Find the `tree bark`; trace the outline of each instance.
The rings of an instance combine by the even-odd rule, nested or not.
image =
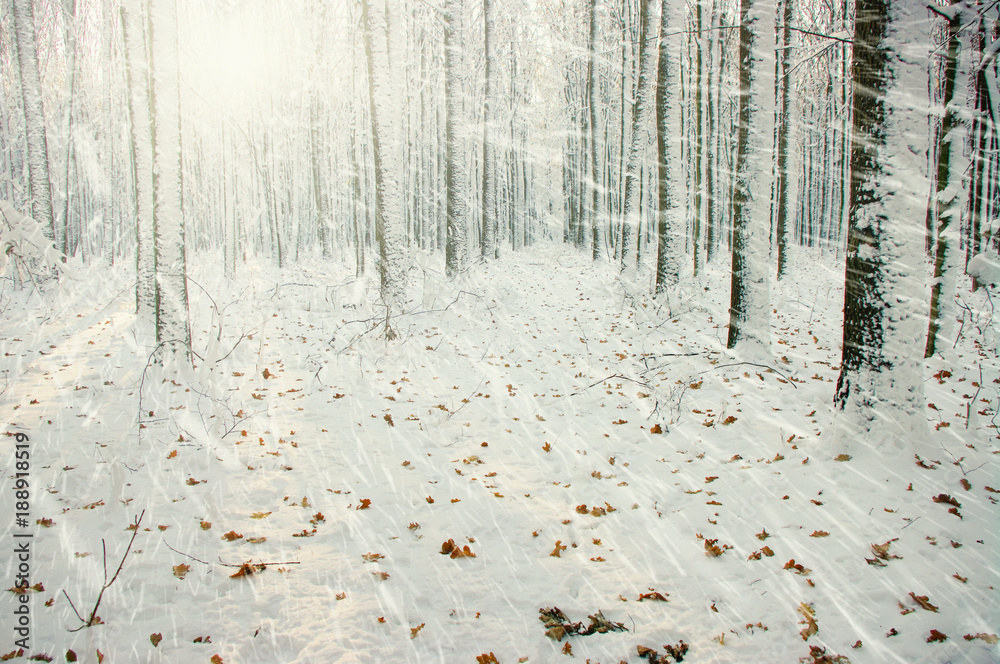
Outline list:
[[[37,54],[37,47],[32,0],[12,0],[12,12],[14,23],[14,32],[20,76],[25,119],[29,194],[31,201],[32,217],[46,228],[48,239],[55,239],[55,233],[45,120]]]

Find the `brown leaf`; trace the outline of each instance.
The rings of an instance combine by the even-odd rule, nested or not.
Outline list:
[[[221,539],[231,542],[243,538],[243,535],[235,532],[236,531],[232,530],[221,537]]]
[[[371,500],[366,498],[361,500],[361,504],[355,509],[360,510],[369,509],[369,508],[371,504]]]
[[[66,655],[66,662],[77,662],[78,660],[76,653],[72,649],[68,649]]]
[[[763,546],[761,550],[762,554],[768,557],[774,557],[774,553],[767,545]]]
[[[175,449],[168,454],[166,458],[168,459],[172,459],[176,457],[178,455],[178,451]]]
[[[163,637],[161,633],[154,633],[149,636],[150,641],[154,647],[158,646],[159,642],[161,642]]]
[[[386,557],[382,554],[378,553],[370,553],[362,554],[362,558],[363,558],[365,562],[373,563],[378,561]]]
[[[838,455],[838,456],[834,458],[835,461],[844,462],[851,460],[851,456],[845,453],[843,453]]]
[[[812,537],[817,538],[826,537],[830,535],[830,533],[826,531],[820,530],[816,530],[809,536]]]
[[[916,596],[914,592],[910,592],[909,595],[922,608],[928,611],[937,612],[938,608],[929,602],[927,596]]]
[[[756,534],[757,539],[761,541],[762,541],[766,539],[771,536],[769,535],[771,534],[767,533],[766,529],[763,529],[760,533]]]
[[[807,575],[812,571],[808,568],[804,568],[801,564],[796,564],[794,559],[791,559],[784,565],[783,569],[792,571],[803,576]]]
[[[712,557],[717,557],[723,555],[724,552],[732,547],[728,545],[724,544],[720,547],[716,545],[717,539],[706,539],[704,542],[704,547],[706,551],[706,555]]]
[[[210,522],[204,521],[200,521],[200,526],[202,530],[206,530],[211,529],[212,525]]]
[[[935,629],[931,629],[929,637],[925,640],[929,643],[932,642],[942,642],[948,639],[947,635]]]
[[[477,656],[476,659],[477,664],[499,664],[493,652],[487,654],[485,653]]]
[[[415,628],[410,628],[411,634],[411,639],[415,639],[416,637],[423,628],[425,625],[425,623],[421,623],[420,625]]]
[[[654,588],[649,588],[650,592],[648,593],[641,593],[636,601],[642,602],[643,601],[660,601],[665,602],[669,601],[665,595],[654,590]]]
[[[728,416],[720,423],[723,425],[729,425],[735,422],[738,419],[734,416]]]
[[[809,637],[818,633],[818,622],[815,617],[815,613],[811,604],[801,603],[797,610],[805,619],[798,624],[804,624],[807,626],[799,632],[803,639],[807,641]]]
[[[949,495],[941,493],[937,496],[932,498],[933,502],[938,503],[946,503],[952,505],[957,508],[961,507],[960,503]]]
[[[383,416],[383,418],[387,423],[390,427],[394,427],[394,423],[391,414],[387,413]]]
[[[662,433],[662,429],[660,425],[659,424],[655,424],[650,428],[649,432],[652,434],[660,434]]]
[[[221,657],[218,654],[214,654],[210,660],[211,664],[224,664],[224,663]]]
[[[173,566],[173,575],[178,578],[184,579],[186,574],[191,570],[190,566],[184,563]]]
[[[968,641],[978,639],[982,640],[991,645],[996,645],[1000,640],[996,634],[978,633],[974,635],[966,634],[963,638]]]
[[[557,540],[556,544],[554,549],[549,555],[553,557],[561,557],[561,551],[567,550],[567,546],[563,545],[561,540]]]

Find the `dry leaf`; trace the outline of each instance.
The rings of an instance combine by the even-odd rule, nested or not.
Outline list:
[[[178,451],[175,449],[168,454],[166,458],[169,459],[175,458],[178,454]]]
[[[830,532],[820,530],[816,530],[809,536],[811,537],[818,538],[825,537],[829,536]]]
[[[808,568],[804,568],[801,564],[796,564],[794,559],[790,559],[784,566],[783,569],[792,571],[803,576],[807,575],[812,571]]]
[[[421,623],[420,625],[415,628],[411,628],[411,639],[415,639],[416,637],[423,628],[425,625],[425,623]]]
[[[935,629],[931,629],[930,634],[926,640],[928,643],[933,642],[942,642],[948,639],[947,635]]]
[[[756,534],[757,539],[761,541],[762,541],[766,539],[771,536],[769,535],[771,534],[767,533],[766,529],[763,529],[760,533]]]
[[[938,608],[929,602],[927,596],[916,596],[914,592],[910,592],[909,595],[920,607],[928,611],[937,612]]]
[[[271,514],[273,512],[267,511],[269,512],[254,512],[251,516],[252,519],[261,519],[265,518]]]
[[[158,646],[159,642],[161,642],[163,637],[161,633],[154,633],[149,636],[150,641],[154,647]]]
[[[814,610],[811,604],[801,603],[797,610],[803,615],[804,620],[799,622],[799,624],[804,624],[807,626],[799,632],[803,639],[807,641],[809,637],[818,633],[818,621],[816,620]]]
[[[847,454],[843,453],[838,455],[838,456],[834,458],[835,461],[844,462],[851,460],[852,457]]]
[[[184,579],[186,574],[191,570],[190,566],[186,564],[179,564],[174,566],[173,567],[173,575],[178,578]]]
[[[957,508],[961,507],[960,503],[949,495],[941,493],[937,496],[932,498],[933,502],[938,503],[946,503],[952,505]]]
[[[360,510],[368,509],[369,508],[371,504],[371,500],[366,498],[361,500],[361,504],[355,509]]]
[[[968,641],[978,639],[982,640],[991,645],[996,645],[1000,640],[996,634],[978,633],[979,634],[972,635],[966,634],[963,638]]]
[[[221,535],[221,539],[231,542],[243,538],[243,535],[235,532],[236,531],[232,530],[222,536]]]
[[[379,553],[367,553],[362,555],[362,558],[367,562],[373,563],[384,558],[385,556]]]
[[[204,521],[200,521],[200,526],[202,530],[206,530],[211,529],[212,525],[210,522]]]
[[[223,660],[222,659],[218,654],[214,654],[210,660],[211,664],[224,664]]]
[[[728,545],[724,544],[720,547],[716,545],[717,539],[706,539],[704,542],[704,547],[706,551],[706,555],[712,557],[717,557],[723,555],[724,552],[732,547]]]
[[[557,540],[556,544],[554,549],[549,555],[553,557],[561,557],[561,551],[567,550],[567,546],[561,544],[562,540]]]

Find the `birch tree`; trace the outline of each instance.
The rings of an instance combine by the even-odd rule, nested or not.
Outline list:
[[[46,131],[41,84],[38,65],[35,25],[32,0],[12,0],[12,12],[14,23],[14,40],[16,44],[26,128],[26,144],[29,193],[33,218],[47,229],[48,239],[55,239],[55,223],[53,214]]]

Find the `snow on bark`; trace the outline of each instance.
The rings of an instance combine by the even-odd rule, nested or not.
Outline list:
[[[154,243],[151,135],[149,85],[149,73],[144,14],[140,0],[126,0],[121,7],[126,51],[126,74],[129,91],[128,96],[132,158],[133,205],[132,210],[137,235],[136,264],[137,279],[136,290],[136,310],[139,315],[153,320],[155,308],[155,283],[156,261]]]
[[[906,0],[859,0],[854,45],[854,133],[851,150],[851,191],[845,275],[845,303],[842,365],[834,402],[877,439],[906,439],[915,427],[926,426],[923,416],[922,352],[926,320],[921,314],[927,300],[922,283],[924,270],[924,214],[926,207],[927,102],[925,96],[927,44],[932,43],[926,8]]]
[[[656,49],[656,39],[649,39],[650,6],[651,0],[640,0],[639,61],[639,76],[632,119],[632,132],[625,178],[625,194],[623,208],[624,223],[622,229],[622,244],[621,265],[623,270],[638,266],[638,240],[640,213],[641,162],[645,148],[649,141],[647,128],[651,111],[649,100],[650,83],[655,75]]]
[[[770,182],[766,179],[771,172],[773,104],[773,51],[774,13],[772,7],[762,1],[742,0],[740,14],[740,84],[735,187],[733,197],[732,269],[729,332],[727,347],[749,357],[766,358],[770,353],[769,255],[770,225]]]
[[[402,242],[397,229],[402,226],[403,195],[397,169],[401,167],[401,147],[393,131],[393,124],[400,116],[396,107],[395,96],[390,88],[391,82],[385,15],[380,12],[371,12],[370,0],[362,0],[362,17],[365,42],[372,140],[375,165],[375,231],[379,254],[380,293],[387,310],[387,319],[392,306],[402,298],[404,282]],[[393,7],[386,7],[386,11],[391,11]]]
[[[49,239],[54,238],[54,225],[45,120],[38,63],[32,0],[12,0],[12,12],[14,23],[14,32],[22,91],[23,106],[26,124],[26,137],[28,180],[33,218],[47,228]]]
[[[457,1],[447,0],[445,7],[444,22],[446,125],[446,149],[445,166],[447,219],[446,236],[446,273],[449,278],[454,277],[465,265],[467,216],[466,187],[462,141],[457,124],[461,114],[462,104],[460,95],[461,85],[458,69],[460,58],[460,40],[456,25],[459,21]]]
[[[657,66],[656,113],[658,171],[658,185],[657,254],[655,291],[658,296],[679,281],[684,248],[681,209],[677,202],[677,188],[673,164],[675,152],[675,137],[679,135],[672,77],[675,65],[671,58],[671,48],[675,44],[668,44],[668,26],[672,25],[669,0],[663,0],[661,7],[661,21],[659,37],[659,58]]]
[[[151,0],[149,22],[152,80],[150,91],[153,123],[152,128],[152,181],[154,212],[154,236],[156,256],[156,335],[158,343],[170,342],[190,348],[190,335],[186,272],[184,222],[182,214],[179,91],[176,9],[175,0]]]

